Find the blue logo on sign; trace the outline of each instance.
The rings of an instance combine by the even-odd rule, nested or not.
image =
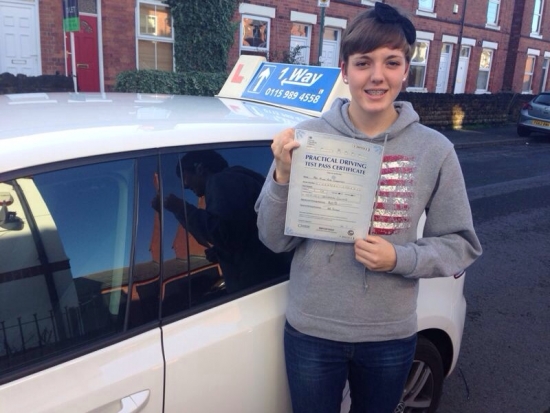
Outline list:
[[[316,111],[322,110],[340,73],[340,69],[323,67],[269,63],[263,62],[242,95],[242,97],[266,102]]]

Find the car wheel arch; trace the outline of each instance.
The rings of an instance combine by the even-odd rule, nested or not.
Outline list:
[[[450,372],[452,364],[454,353],[453,345],[451,339],[448,334],[441,330],[437,329],[429,329],[418,332],[418,335],[423,337],[430,341],[437,349],[441,357],[443,363],[444,375],[447,376]]]

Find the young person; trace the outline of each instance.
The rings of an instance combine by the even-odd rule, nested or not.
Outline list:
[[[295,250],[289,281],[290,294],[284,336],[286,366],[294,413],[311,412],[339,412],[345,382],[349,379],[353,412],[392,413],[399,402],[415,353],[417,324],[416,305],[419,278],[451,276],[460,273],[481,254],[481,247],[475,233],[461,169],[452,144],[443,135],[420,124],[418,116],[410,103],[395,101],[407,78],[416,32],[410,20],[390,6],[377,1],[374,8],[357,16],[344,33],[341,50],[341,70],[344,82],[349,85],[351,101],[340,99],[320,118],[303,122],[296,128],[333,134],[385,144],[380,183],[373,220],[368,236],[352,244],[327,242],[284,235],[285,218],[292,151],[300,145],[294,141],[294,130],[289,129],[276,136],[272,144],[274,163],[256,204],[260,239],[275,252]],[[423,237],[417,240],[417,226],[424,211],[427,215]]]

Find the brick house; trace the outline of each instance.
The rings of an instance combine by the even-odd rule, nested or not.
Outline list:
[[[407,91],[447,93],[495,93],[503,91],[534,93],[548,89],[550,52],[550,10],[546,0],[385,0],[389,4],[397,6],[410,15],[417,29],[417,42],[408,80]],[[81,27],[74,35],[75,63],[80,89],[84,91],[112,90],[117,74],[124,70],[153,68],[173,71],[174,63],[172,53],[174,40],[169,8],[158,0],[79,0]],[[270,60],[278,61],[291,47],[302,46],[298,57],[303,63],[337,67],[342,32],[355,15],[375,4],[374,0],[333,0],[323,11],[318,5],[319,0],[252,0],[240,2],[234,18],[239,24],[228,65],[233,66],[240,54],[266,54]],[[71,73],[71,36],[62,31],[62,2],[58,0],[0,0],[0,72],[23,73],[29,75]],[[321,26],[323,26],[323,40],[320,48]]]

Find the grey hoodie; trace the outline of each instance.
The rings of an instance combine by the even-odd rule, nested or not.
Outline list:
[[[340,98],[321,118],[303,121],[296,128],[334,134],[382,143],[387,136],[378,195],[371,233],[382,236],[394,245],[397,261],[395,268],[388,273],[370,271],[355,259],[353,244],[329,242],[283,235],[289,185],[281,185],[273,180],[273,166],[256,203],[260,240],[275,252],[295,250],[290,273],[289,289],[290,293],[286,316],[291,326],[306,334],[327,339],[346,342],[381,341],[408,337],[417,331],[416,303],[418,292],[418,279],[449,276],[461,273],[481,254],[481,246],[474,231],[469,203],[460,166],[452,144],[441,134],[418,123],[419,118],[409,102],[394,102],[399,118],[383,133],[370,139],[355,127],[348,116],[349,101]],[[417,239],[417,226],[424,211],[428,214],[422,238]]]

